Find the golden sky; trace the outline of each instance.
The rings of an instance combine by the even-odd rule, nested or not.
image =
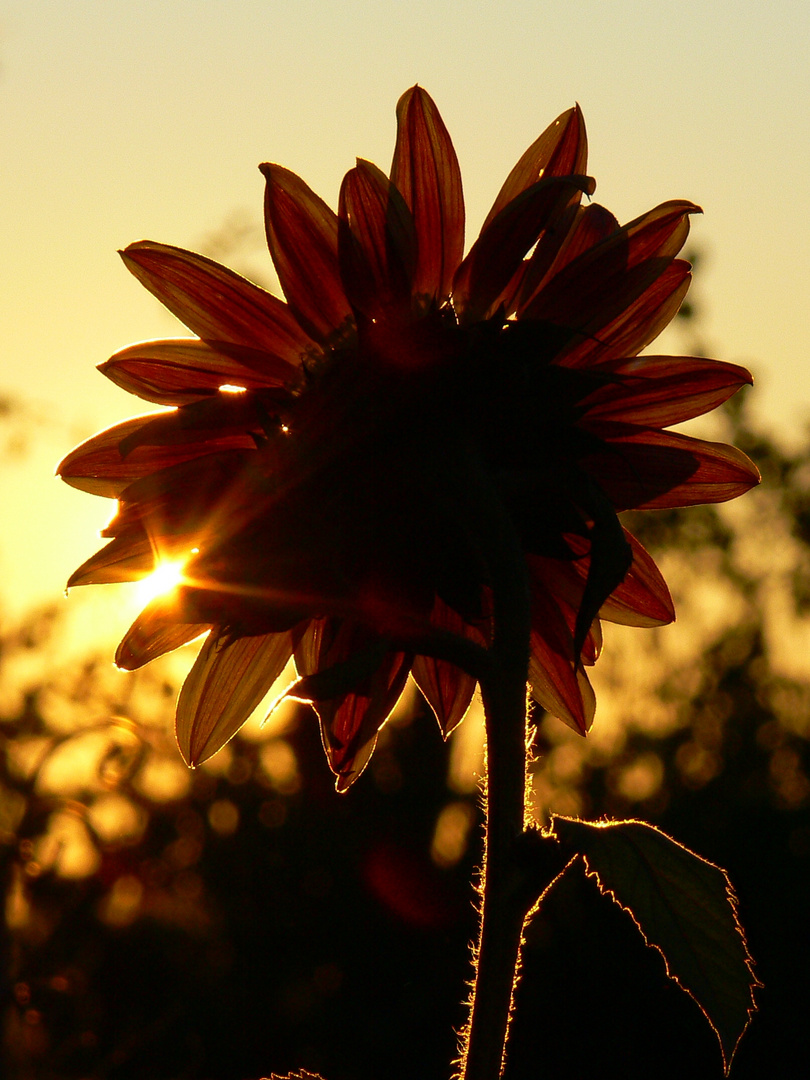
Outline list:
[[[464,174],[470,240],[509,169],[525,148],[556,115],[579,100],[588,126],[596,197],[626,221],[667,198],[689,198],[704,206],[691,237],[704,253],[694,295],[702,307],[704,333],[720,357],[747,364],[755,371],[760,414],[792,431],[810,414],[810,372],[806,359],[810,314],[810,226],[807,154],[810,143],[810,7],[805,0],[715,2],[539,0],[298,0],[5,0],[0,7],[0,209],[2,366],[0,393],[25,398],[30,408],[28,453],[0,460],[4,527],[0,549],[0,599],[12,607],[58,595],[70,571],[97,547],[94,533],[110,515],[112,505],[67,488],[52,478],[54,464],[81,438],[138,410],[139,402],[106,383],[94,366],[131,341],[183,332],[125,270],[115,250],[143,237],[199,249],[232,219],[260,223],[263,159],[286,164],[334,206],[341,177],[359,154],[388,168],[393,145],[395,100],[416,81],[432,93],[454,138]],[[270,278],[270,266],[256,249],[249,261]]]

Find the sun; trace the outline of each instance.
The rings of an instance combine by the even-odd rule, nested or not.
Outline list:
[[[137,601],[139,605],[144,606],[157,597],[170,593],[182,583],[185,560],[164,560],[159,562],[155,570],[137,583]]]

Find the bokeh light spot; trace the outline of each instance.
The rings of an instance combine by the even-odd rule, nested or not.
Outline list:
[[[117,878],[112,888],[102,903],[99,914],[102,920],[109,925],[123,927],[131,924],[139,916],[143,895],[143,884],[135,875],[127,874]]]
[[[443,868],[448,868],[457,864],[464,855],[467,849],[470,830],[475,820],[475,811],[471,803],[459,800],[450,803],[443,808],[438,817],[431,847],[431,856],[435,864]]]
[[[239,809],[234,803],[227,799],[219,799],[212,803],[208,812],[208,819],[212,829],[221,836],[233,835],[239,824]]]

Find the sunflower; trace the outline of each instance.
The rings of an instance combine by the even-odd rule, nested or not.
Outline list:
[[[293,656],[299,678],[287,692],[314,705],[338,789],[347,788],[367,764],[380,731],[412,674],[446,736],[463,718],[476,688],[476,670],[493,638],[493,564],[483,536],[492,499],[517,537],[532,609],[528,682],[538,704],[584,734],[596,707],[586,672],[601,648],[600,619],[640,626],[660,626],[675,617],[666,584],[646,550],[620,525],[619,512],[725,501],[758,483],[757,470],[737,449],[663,430],[714,408],[752,378],[742,367],[702,358],[639,355],[675,315],[689,285],[690,267],[677,257],[698,206],[669,201],[625,225],[589,199],[596,185],[586,174],[586,132],[579,108],[570,109],[545,130],[514,166],[466,257],[461,175],[452,143],[432,98],[415,86],[397,104],[397,140],[390,177],[363,159],[343,178],[337,215],[297,176],[279,165],[264,164],[266,238],[286,302],[201,255],[154,242],[137,242],[121,253],[126,266],[196,337],[133,344],[99,368],[119,386],[151,402],[175,408],[121,423],[73,449],[57,470],[70,485],[118,501],[105,547],[74,572],[68,585],[137,580],[168,559],[184,565],[180,587],[150,602],[121,641],[115,662],[129,670],[206,633],[207,637],[178,698],[177,735],[182,754],[192,766],[214,754],[248,718]]]

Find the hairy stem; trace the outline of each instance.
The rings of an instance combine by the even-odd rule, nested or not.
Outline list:
[[[528,909],[515,855],[524,830],[526,787],[526,687],[531,625],[529,590],[524,557],[513,523],[493,491],[481,493],[484,513],[479,517],[477,529],[490,571],[493,597],[494,632],[489,657],[490,663],[480,679],[486,719],[487,756],[485,853],[482,878],[481,929],[476,954],[475,976],[461,1062],[462,1080],[497,1080],[502,1071],[524,922]]]

